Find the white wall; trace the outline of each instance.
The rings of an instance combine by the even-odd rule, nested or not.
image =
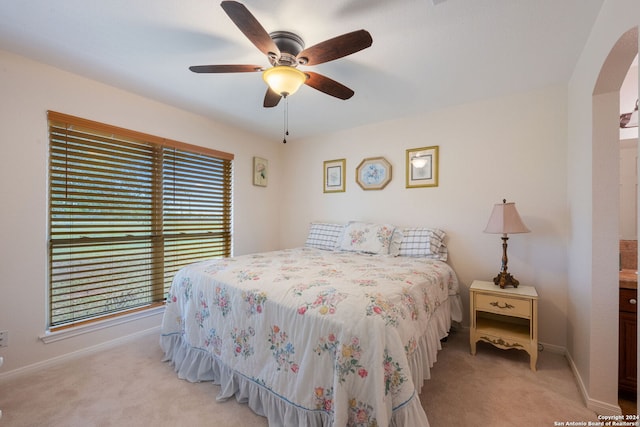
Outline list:
[[[445,229],[449,238],[450,262],[460,277],[465,307],[468,307],[468,288],[474,279],[490,280],[499,272],[502,252],[500,236],[483,233],[493,206],[504,198],[516,202],[517,209],[532,233],[512,235],[509,240],[509,270],[523,284],[535,285],[540,295],[540,340],[559,346],[566,344],[566,249],[568,222],[566,186],[566,90],[562,87],[551,87],[542,90],[460,106],[410,118],[385,122],[289,143],[285,149],[284,160],[287,166],[283,180],[283,213],[281,226],[284,246],[303,245],[309,222],[316,220],[338,221],[359,220],[387,222],[402,226],[430,226]],[[436,188],[405,188],[405,150],[432,145],[440,146],[440,185]],[[364,191],[355,183],[355,169],[363,158],[383,156],[392,164],[393,179],[382,191]],[[347,158],[346,193],[323,194],[323,160]]]
[[[618,310],[617,250],[618,215],[609,210],[618,206],[618,158],[617,154],[619,101],[618,91],[633,57],[629,57],[619,79],[609,79],[609,88],[601,87],[596,93],[596,87],[603,65],[612,63],[606,59],[621,35],[640,24],[640,3],[636,0],[605,0],[569,84],[568,111],[568,189],[570,220],[569,261],[568,349],[581,389],[589,407],[601,413],[613,412],[617,407],[617,328]],[[637,49],[637,32],[636,39],[622,43]],[[619,71],[614,68],[604,75]]]
[[[0,50],[0,144],[2,148],[0,159],[0,192],[2,199],[0,210],[0,330],[9,330],[9,347],[0,349],[5,361],[2,371],[6,372],[160,325],[158,316],[45,345],[37,338],[45,332],[47,317],[47,194],[48,142],[46,110],[53,110],[172,139],[234,153],[234,249],[237,254],[278,248],[278,189],[281,185],[281,144],[244,131],[223,126],[205,118],[31,61]],[[260,156],[269,159],[271,171],[268,188],[252,186],[252,156]]]

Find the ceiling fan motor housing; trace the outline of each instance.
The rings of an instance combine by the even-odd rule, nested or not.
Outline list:
[[[269,33],[269,35],[280,51],[280,57],[270,51],[269,56],[269,61],[273,66],[280,65],[295,66],[306,63],[305,58],[296,58],[299,53],[303,50],[305,46],[302,38],[295,34],[287,31],[276,31]]]

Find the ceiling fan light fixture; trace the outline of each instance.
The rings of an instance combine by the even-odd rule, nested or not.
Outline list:
[[[263,72],[262,78],[274,92],[284,97],[294,94],[307,79],[307,75],[294,67],[281,65],[270,68]]]

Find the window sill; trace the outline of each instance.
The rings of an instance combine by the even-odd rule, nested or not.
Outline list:
[[[87,324],[85,324],[60,330],[54,332],[48,331],[43,335],[38,338],[46,344],[47,344],[103,329],[153,316],[163,313],[165,308],[163,305],[144,310]]]

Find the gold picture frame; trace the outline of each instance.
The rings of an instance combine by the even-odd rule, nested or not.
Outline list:
[[[346,192],[346,159],[327,160],[323,162],[323,192],[327,193]]]
[[[383,157],[364,158],[356,169],[356,181],[363,190],[382,190],[392,180],[392,165]]]
[[[409,149],[406,150],[406,188],[431,187],[437,187],[439,184],[439,146],[424,147]]]
[[[268,182],[268,160],[260,157],[253,157],[253,185],[257,186],[266,187]]]

